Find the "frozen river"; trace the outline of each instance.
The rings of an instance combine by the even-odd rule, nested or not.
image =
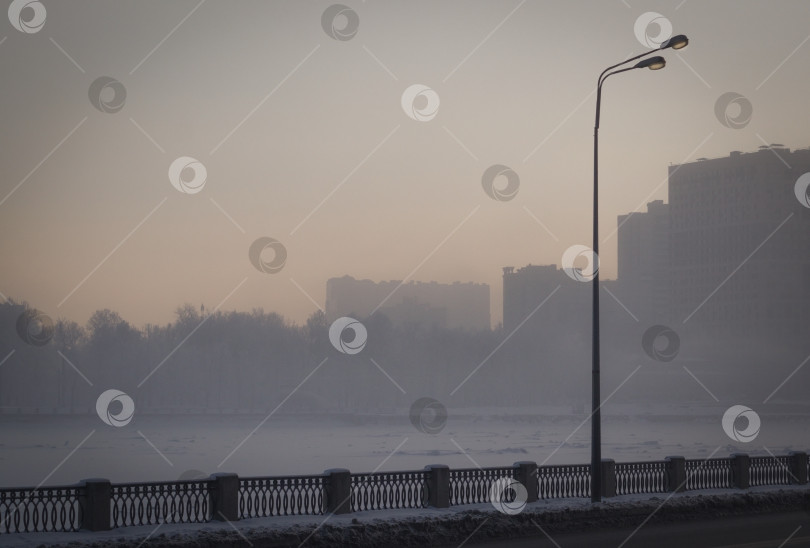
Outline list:
[[[382,415],[304,416],[254,414],[228,415],[138,415],[125,427],[106,426],[97,416],[68,416],[0,415],[0,486],[22,486],[68,484],[83,478],[104,477],[114,482],[173,480],[193,469],[204,473],[235,472],[242,476],[315,474],[336,466],[356,472],[379,470],[415,470],[436,462],[454,467],[507,466],[522,459],[551,464],[587,463],[590,459],[590,426],[585,412],[559,407],[454,411],[439,434],[420,433],[408,420],[408,410]],[[743,452],[760,455],[785,454],[790,450],[810,450],[810,410],[806,406],[770,404],[760,411],[762,429],[751,443],[736,442],[725,434],[720,422],[727,405],[684,405],[674,406],[616,405],[603,410],[603,457],[619,461],[658,460],[670,455],[700,458]]]

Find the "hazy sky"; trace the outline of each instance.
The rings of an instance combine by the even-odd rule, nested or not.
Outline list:
[[[600,150],[602,274],[609,279],[616,276],[616,217],[666,196],[667,165],[778,142],[795,149],[809,146],[810,2],[700,1],[368,1],[344,0],[352,11],[336,17],[338,30],[359,20],[356,35],[335,40],[323,29],[322,16],[330,1],[41,1],[47,15],[38,32],[22,33],[5,16],[0,21],[0,201],[0,292],[49,313],[84,322],[95,309],[110,307],[135,324],[171,322],[175,307],[183,302],[243,310],[261,306],[300,323],[324,302],[326,279],[347,274],[357,278],[487,282],[491,285],[493,322],[501,320],[501,267],[560,262],[563,251],[573,244],[590,244],[593,122],[596,78],[604,67],[646,50],[635,33],[638,18],[655,11],[692,42],[686,50],[664,52],[668,65],[663,71],[634,71],[611,78],[604,88]],[[247,258],[250,245],[260,237],[275,238],[287,249],[286,264],[276,273],[260,273]],[[508,165],[520,178],[515,198],[497,202],[483,191],[481,176],[493,164]],[[169,165],[184,155],[196,159],[208,173],[200,192],[179,192],[169,181]],[[726,92],[737,92],[753,105],[751,121],[738,129],[724,126],[715,115],[715,102]],[[427,86],[440,98],[437,112],[425,122],[410,118],[402,107],[402,94],[413,84]],[[24,22],[41,13],[35,3],[21,12]],[[424,97],[415,100],[416,109],[435,110]],[[99,93],[101,76],[118,81]],[[662,27],[653,22],[646,31],[654,40]],[[13,12],[26,2],[3,3]],[[739,106],[731,105],[726,114],[736,118]]]

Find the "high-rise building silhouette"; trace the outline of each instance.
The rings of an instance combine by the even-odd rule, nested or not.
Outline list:
[[[647,203],[647,211],[618,216],[618,281],[602,280],[602,319],[612,322],[633,320],[640,325],[669,324],[681,332],[690,331],[707,341],[734,341],[741,346],[754,347],[764,341],[803,341],[810,335],[810,209],[794,193],[798,177],[810,171],[810,149],[790,150],[780,145],[770,145],[751,153],[731,152],[728,156],[673,165],[669,169],[669,204],[659,200]],[[551,319],[583,333],[589,329],[591,298],[590,285],[573,281],[555,265],[530,265],[520,268],[504,267],[503,284],[503,313],[505,330],[512,330],[534,313],[535,321]],[[534,308],[559,285],[559,290],[542,309],[533,313]],[[613,301],[625,311],[613,315]]]
[[[590,298],[589,284],[573,280],[561,269],[554,264],[548,265],[534,265],[530,264],[519,268],[503,267],[503,326],[508,333],[528,323],[527,331],[531,331],[536,324],[551,321],[560,326],[568,326],[578,331],[584,331],[589,326]]]
[[[780,145],[771,145],[751,153],[731,152],[729,156],[669,166],[670,266],[672,317],[680,323],[689,322],[704,327],[709,334],[746,340],[768,337],[786,338],[810,336],[810,209],[802,205],[793,192],[796,182],[801,175],[810,171],[810,149],[790,150]]]
[[[660,199],[647,204],[647,211],[627,214],[618,216],[618,279],[622,303],[641,321],[648,323],[669,321],[671,312],[670,287],[670,207]]]

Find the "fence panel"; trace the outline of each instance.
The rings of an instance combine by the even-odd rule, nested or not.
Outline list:
[[[686,460],[686,473],[687,477],[686,490],[708,489],[721,488],[734,488],[732,470],[732,464],[733,460],[730,458],[714,458],[706,460]]]
[[[428,487],[429,471],[406,471],[402,472],[382,472],[366,474],[352,474],[352,495],[351,506],[353,511],[406,508],[425,508],[428,504]]]
[[[791,457],[787,456],[778,456],[772,457],[751,457],[750,462],[750,486],[773,485],[784,485],[791,484],[791,479],[792,475],[790,469],[791,461]]]
[[[272,516],[295,515],[320,515],[324,513],[324,479],[322,475],[310,476],[273,477],[239,478],[239,514],[241,519]]]
[[[514,478],[514,467],[501,467],[499,468],[491,468],[451,469],[449,473],[450,479],[450,506],[457,505],[490,502],[490,491],[493,482],[501,478]]]
[[[655,461],[653,462],[642,462],[616,463],[615,467],[616,479],[616,494],[664,493],[668,491],[668,484],[667,465],[666,461]]]
[[[0,533],[51,532],[77,531],[81,528],[82,514],[81,497],[83,493],[81,486],[52,486],[52,487],[0,489]]]
[[[591,497],[590,482],[590,465],[581,464],[579,465],[547,465],[538,467],[537,479],[538,483],[538,498],[543,499],[579,497]]]
[[[201,523],[211,520],[210,497],[213,491],[210,480],[183,480],[185,481],[112,484],[112,496],[111,507],[113,527],[119,527],[137,525],[154,525],[162,523]]]

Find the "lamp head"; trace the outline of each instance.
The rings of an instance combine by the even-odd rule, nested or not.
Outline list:
[[[645,59],[636,64],[633,68],[648,68],[651,70],[658,70],[663,68],[666,66],[666,62],[664,58],[660,56],[657,56]]]
[[[681,34],[672,37],[662,43],[659,49],[664,49],[671,48],[677,50],[682,49],[688,45],[689,41],[686,36]]]

